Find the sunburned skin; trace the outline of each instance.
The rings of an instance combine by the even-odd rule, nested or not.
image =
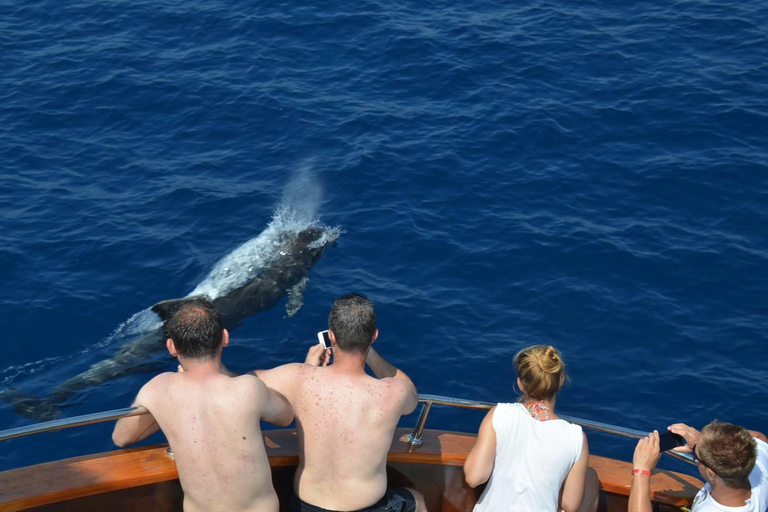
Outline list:
[[[331,510],[357,510],[374,504],[383,496],[387,488],[386,459],[392,440],[394,431],[401,416],[414,411],[418,399],[415,388],[406,375],[387,364],[372,348],[367,360],[376,375],[383,375],[378,371],[382,364],[391,369],[394,378],[375,378],[366,374],[364,368],[366,358],[364,354],[353,355],[345,354],[335,347],[335,360],[332,366],[315,366],[311,364],[291,364],[256,373],[267,385],[283,394],[293,406],[296,419],[300,452],[300,462],[295,476],[294,487],[300,499],[315,506]],[[311,361],[313,349],[322,353],[322,347],[318,345],[310,350],[307,360]]]
[[[117,444],[124,445],[142,439],[160,428],[166,436],[175,457],[181,485],[184,491],[184,510],[188,512],[221,511],[277,512],[279,508],[278,498],[272,485],[270,469],[259,424],[261,419],[286,426],[292,419],[290,407],[283,398],[269,390],[262,381],[252,375],[245,375],[235,378],[220,374],[220,365],[196,366],[185,361],[183,373],[164,373],[154,378],[141,389],[134,403],[148,409],[151,415],[126,418],[117,424],[113,438]]]

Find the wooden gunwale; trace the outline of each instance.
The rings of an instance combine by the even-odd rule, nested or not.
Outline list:
[[[146,485],[176,480],[178,476],[173,459],[166,454],[167,445],[150,446],[126,449],[56,461],[0,472],[0,511],[8,512]],[[392,464],[424,464],[448,466],[462,466],[470,449],[474,445],[476,436],[463,433],[434,430],[424,430],[424,444],[416,449],[405,442],[405,436],[411,430],[397,429],[387,461]],[[703,482],[691,476],[664,470],[656,470],[651,480],[653,501],[675,506],[689,505]],[[602,492],[622,496],[628,495],[632,479],[632,463],[590,455],[590,466],[596,470]],[[296,466],[298,462],[296,430],[273,430],[263,432],[271,467],[275,468]]]

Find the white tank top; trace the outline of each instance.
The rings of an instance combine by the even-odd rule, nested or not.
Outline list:
[[[498,404],[493,417],[493,425],[496,435],[496,452],[493,471],[486,488],[475,507],[473,512],[553,512],[557,510],[560,489],[568,473],[581,454],[583,443],[582,427],[560,419],[544,421],[535,420],[520,403],[510,404]]]

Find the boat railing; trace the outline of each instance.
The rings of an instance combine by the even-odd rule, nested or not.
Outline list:
[[[126,408],[113,410],[54,420],[0,431],[0,441],[4,441],[16,438],[88,425],[98,423],[116,420],[149,413],[144,407],[130,407]]]
[[[54,420],[0,431],[0,442],[21,437],[115,420],[149,413],[144,407],[131,407]],[[423,405],[413,431],[407,435],[407,442],[412,446],[417,447],[423,444],[422,435],[430,412],[433,405],[437,405],[479,410],[488,410],[497,404],[489,402],[426,394],[420,394],[419,401]],[[609,434],[638,439],[645,437],[647,432],[564,415],[557,413],[560,418],[588,429]],[[693,458],[690,454],[667,451],[669,455],[689,463],[694,464]]]
[[[419,401],[423,405],[415,426],[412,432],[406,436],[408,443],[415,447],[420,446],[423,442],[422,434],[430,412],[433,405],[439,405],[471,409],[488,410],[498,404],[489,402],[426,394],[420,394]],[[569,416],[558,413],[558,417],[587,429],[628,438],[640,439],[647,436],[648,432]],[[669,455],[692,464],[696,464],[691,454],[668,451]]]

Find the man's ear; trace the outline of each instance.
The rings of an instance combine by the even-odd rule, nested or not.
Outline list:
[[[229,342],[229,334],[227,330],[228,329],[223,329],[222,332],[222,341],[221,346],[222,348],[228,346]]]
[[[371,345],[377,340],[379,333],[378,329],[376,329],[374,333],[372,338]]]
[[[169,352],[173,357],[178,357],[178,353],[174,343],[172,339],[168,337],[166,344],[167,349]]]
[[[329,328],[328,332],[328,336],[331,342],[331,346],[335,348],[337,343],[335,333],[331,330]]]

